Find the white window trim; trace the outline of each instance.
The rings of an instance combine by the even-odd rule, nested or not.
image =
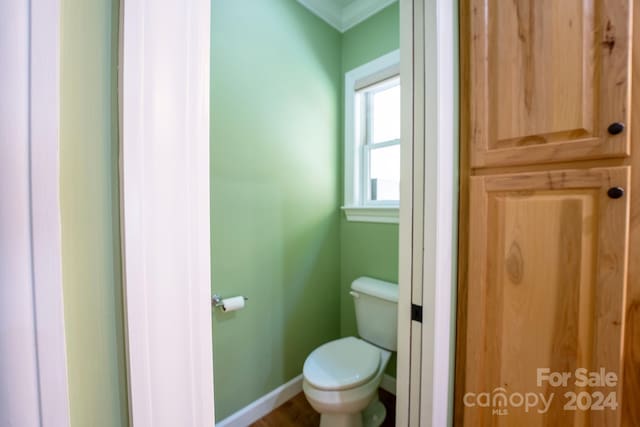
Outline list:
[[[380,206],[370,207],[372,206],[360,207],[353,206],[355,207],[343,207],[342,210],[344,211],[348,221],[361,222],[393,223],[399,223],[399,207]]]
[[[356,136],[357,131],[355,117],[356,113],[355,96],[356,91],[371,84],[399,74],[400,50],[395,50],[348,72],[345,76],[345,133],[344,180],[345,184],[344,193],[344,204],[343,208],[348,221],[394,223],[399,223],[399,207],[397,203],[392,204],[379,202],[373,204],[369,203],[365,205],[363,201],[364,195],[358,179],[361,175],[360,164],[355,162],[362,149],[362,143]]]

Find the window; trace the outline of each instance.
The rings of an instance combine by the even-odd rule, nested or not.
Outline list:
[[[400,86],[399,77],[395,77],[368,88],[362,89],[356,93],[356,122],[357,133],[362,139],[362,181],[361,185],[364,192],[363,202],[365,206],[398,205],[399,201],[400,145]],[[358,110],[364,111],[357,115]]]
[[[393,52],[347,73],[345,85],[345,204],[343,208],[349,221],[385,222],[398,222],[398,212],[400,193],[400,83],[397,52]]]

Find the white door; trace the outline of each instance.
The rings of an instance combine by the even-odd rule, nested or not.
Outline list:
[[[400,265],[398,388],[397,426],[451,426],[452,418],[455,326],[454,322],[457,279],[457,196],[458,154],[457,5],[449,0],[401,0],[401,69],[403,85],[402,160],[402,181],[400,233]]]
[[[61,275],[58,139],[59,107],[59,5],[57,0],[1,0],[0,5],[0,426],[68,426],[69,418]]]
[[[123,25],[121,29],[121,185],[126,318],[130,411],[132,424],[137,427],[187,426],[200,427],[214,425],[210,281],[209,185],[209,48],[210,0],[160,1],[128,0],[121,3]]]

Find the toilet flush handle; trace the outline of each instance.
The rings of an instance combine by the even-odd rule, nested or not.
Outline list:
[[[360,296],[360,294],[354,291],[350,291],[350,294],[355,298],[359,298]]]

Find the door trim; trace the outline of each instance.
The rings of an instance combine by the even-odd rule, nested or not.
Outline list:
[[[458,3],[445,0],[401,0],[401,78],[403,83],[402,162],[400,222],[399,299],[399,336],[397,425],[443,426],[451,425],[453,412],[453,382],[455,347],[455,319],[457,272],[458,161],[459,142],[458,131],[459,104],[458,77]],[[411,303],[423,306],[422,324],[410,319]]]
[[[70,423],[62,275],[61,221],[60,202],[60,143],[59,138],[60,116],[60,0],[32,0],[30,11],[30,128],[30,157],[32,252],[34,303],[36,328],[35,332],[39,382],[41,421],[46,424],[66,426]]]
[[[210,45],[210,0],[194,0],[186,2],[164,1],[161,5],[144,0],[121,0],[120,65],[120,184],[123,256],[123,284],[125,301],[126,349],[128,369],[130,424],[141,427],[178,425],[196,427],[214,425],[213,374],[210,269],[209,117]]]
[[[1,3],[0,48],[4,63],[1,90],[3,101],[0,111],[0,164],[2,179],[0,194],[3,204],[0,210],[0,253],[1,311],[0,340],[2,365],[0,401],[1,423],[35,423],[39,425],[69,426],[69,402],[63,296],[60,195],[60,20],[60,0],[9,0]]]

